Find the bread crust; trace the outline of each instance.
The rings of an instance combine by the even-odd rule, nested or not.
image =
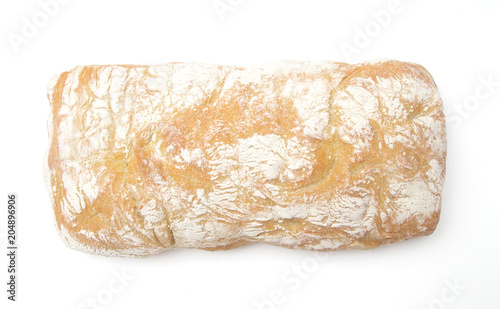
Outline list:
[[[261,242],[284,247],[324,251],[348,248],[369,248],[432,233],[439,220],[442,188],[445,176],[446,138],[445,118],[438,90],[430,74],[421,65],[391,60],[385,60],[352,65],[327,61],[307,62],[285,61],[244,68],[194,63],[173,63],[151,66],[120,65],[79,66],[54,78],[49,84],[48,96],[52,109],[49,124],[50,147],[48,152],[46,176],[59,234],[68,247],[91,253],[122,256],[145,256],[176,247],[216,250],[233,248],[251,242]]]

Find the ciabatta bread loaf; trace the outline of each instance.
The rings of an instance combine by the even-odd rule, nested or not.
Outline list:
[[[172,248],[228,249],[252,242],[259,242],[291,248],[318,250],[333,250],[347,248],[372,248],[384,244],[432,233],[438,223],[445,170],[446,145],[445,120],[438,90],[430,74],[420,65],[395,61],[380,61],[353,65],[331,62],[296,62],[286,61],[245,68],[192,63],[173,63],[153,66],[113,65],[80,66],[61,74],[50,82],[48,95],[52,108],[49,124],[50,141],[47,176],[57,227],[63,240],[74,249],[105,255],[144,256]]]

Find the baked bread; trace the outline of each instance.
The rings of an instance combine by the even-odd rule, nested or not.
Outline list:
[[[369,248],[432,233],[439,220],[442,188],[445,175],[446,140],[445,120],[438,90],[430,74],[420,65],[388,60],[351,65],[327,61],[309,62],[286,61],[245,68],[193,63],[173,63],[152,66],[120,65],[79,66],[54,78],[49,84],[48,95],[52,108],[49,124],[50,147],[48,152],[46,176],[58,231],[64,242],[72,248],[97,254],[125,256],[146,256],[170,248],[230,249],[254,241],[285,247],[315,250],[332,250],[348,248]]]

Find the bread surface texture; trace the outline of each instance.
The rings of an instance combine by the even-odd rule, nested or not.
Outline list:
[[[326,251],[348,248],[369,248],[432,233],[439,220],[442,189],[445,175],[446,139],[445,119],[439,92],[430,74],[420,65],[390,60],[356,64],[320,61],[309,62],[283,61],[258,66],[240,67],[193,63],[172,63],[160,65],[104,65],[80,66],[56,76],[49,84],[48,95],[51,105],[48,127],[50,141],[45,174],[60,237],[69,247],[91,253],[116,256],[146,256],[171,248],[229,249],[251,242],[260,242],[283,247]]]

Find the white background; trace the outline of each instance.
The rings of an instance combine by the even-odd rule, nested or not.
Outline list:
[[[96,308],[464,308],[499,308],[500,272],[499,132],[500,120],[499,1],[489,0],[461,1],[358,1],[281,1],[220,0],[232,10],[217,11],[213,0],[187,1],[96,1],[70,0],[51,8],[50,17],[35,0],[11,1],[2,0],[0,6],[0,86],[1,230],[1,303],[10,308],[93,308],[90,302],[96,298]],[[441,220],[433,235],[368,251],[350,250],[323,255],[256,244],[221,252],[178,249],[143,259],[101,257],[78,252],[65,247],[56,234],[49,197],[43,184],[42,171],[44,153],[48,145],[46,125],[49,109],[45,86],[51,76],[81,64],[154,64],[178,61],[189,61],[241,65],[254,64],[283,59],[359,62],[378,58],[390,58],[422,64],[434,77],[440,89],[448,118],[448,159]],[[18,193],[18,303],[7,302],[6,209],[8,191]],[[26,32],[26,24],[36,18],[36,31]],[[122,282],[116,279],[117,273],[123,273]],[[350,53],[342,50],[350,46]]]

